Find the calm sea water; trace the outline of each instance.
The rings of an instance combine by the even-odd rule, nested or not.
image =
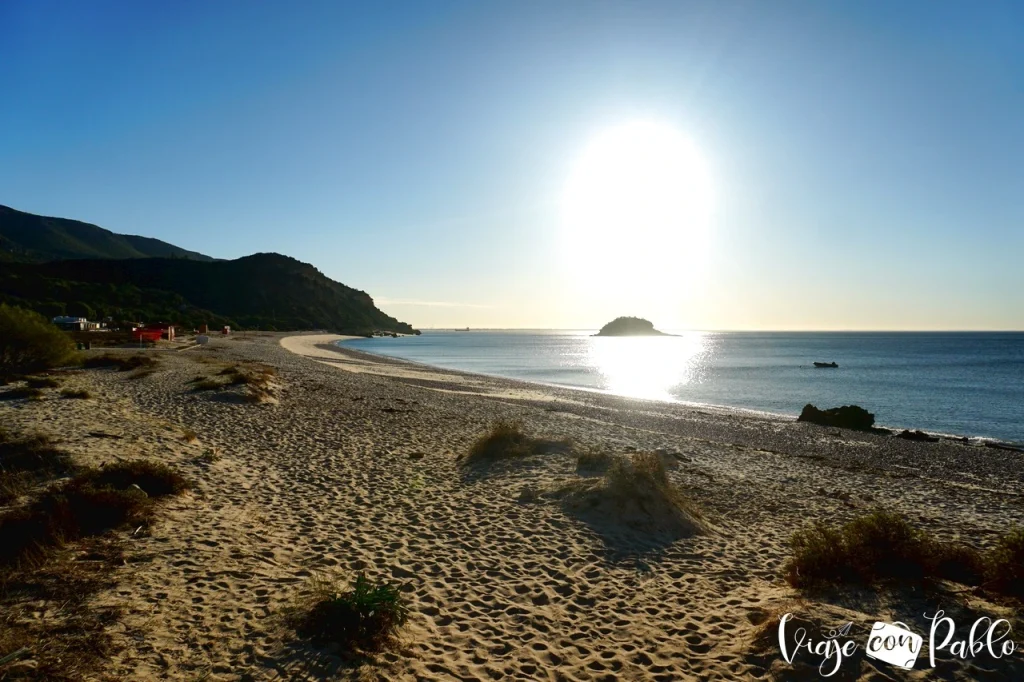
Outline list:
[[[342,343],[356,349],[448,368],[565,386],[599,390],[625,396],[725,406],[796,415],[808,401],[822,407],[856,403],[875,413],[878,424],[1024,442],[1024,333],[808,333],[682,332],[676,337],[594,338],[591,331],[516,331],[423,332],[419,337],[361,339]],[[816,369],[813,361],[837,361],[839,369]]]

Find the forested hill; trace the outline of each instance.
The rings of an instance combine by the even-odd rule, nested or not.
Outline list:
[[[362,335],[376,329],[408,333],[414,329],[377,309],[369,295],[328,278],[311,265],[280,254],[261,253],[229,261],[201,261],[176,258],[153,258],[118,260],[70,260],[41,263],[7,263],[0,267],[0,300],[34,309],[47,315],[86,313],[87,317],[170,321],[193,325],[207,321],[213,314],[215,323],[232,323],[239,327],[288,330],[321,329]]]
[[[213,261],[209,256],[186,250],[154,238],[117,234],[99,226],[75,220],[36,215],[0,205],[0,262],[42,262],[64,259],[120,259],[154,257],[181,258],[205,261]]]

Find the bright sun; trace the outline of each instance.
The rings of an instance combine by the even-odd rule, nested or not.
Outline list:
[[[633,297],[665,296],[667,289],[687,279],[678,275],[701,262],[713,201],[710,177],[702,156],[690,140],[672,127],[659,123],[636,122],[614,127],[598,135],[588,144],[570,172],[563,199],[564,250],[575,277],[584,279],[580,283],[590,287],[598,274],[604,284],[628,288]]]

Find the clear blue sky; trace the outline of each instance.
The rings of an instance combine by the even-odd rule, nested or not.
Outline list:
[[[218,257],[233,258],[259,251],[278,251],[312,263],[332,278],[370,292],[384,310],[417,326],[596,327],[618,314],[651,314],[661,326],[718,329],[1024,329],[1024,2],[441,2],[69,2],[2,0],[0,9],[0,202],[23,210],[84,220],[118,232],[152,236]],[[563,196],[574,163],[600,132],[638,120],[655,120],[685,135],[700,152],[715,190],[707,244],[691,249],[675,240],[680,274],[655,295],[615,301],[566,284],[572,253],[564,244]]]

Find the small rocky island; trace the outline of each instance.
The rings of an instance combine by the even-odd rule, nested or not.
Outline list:
[[[603,326],[595,336],[671,336],[655,329],[652,322],[642,318],[632,317],[619,317]]]

